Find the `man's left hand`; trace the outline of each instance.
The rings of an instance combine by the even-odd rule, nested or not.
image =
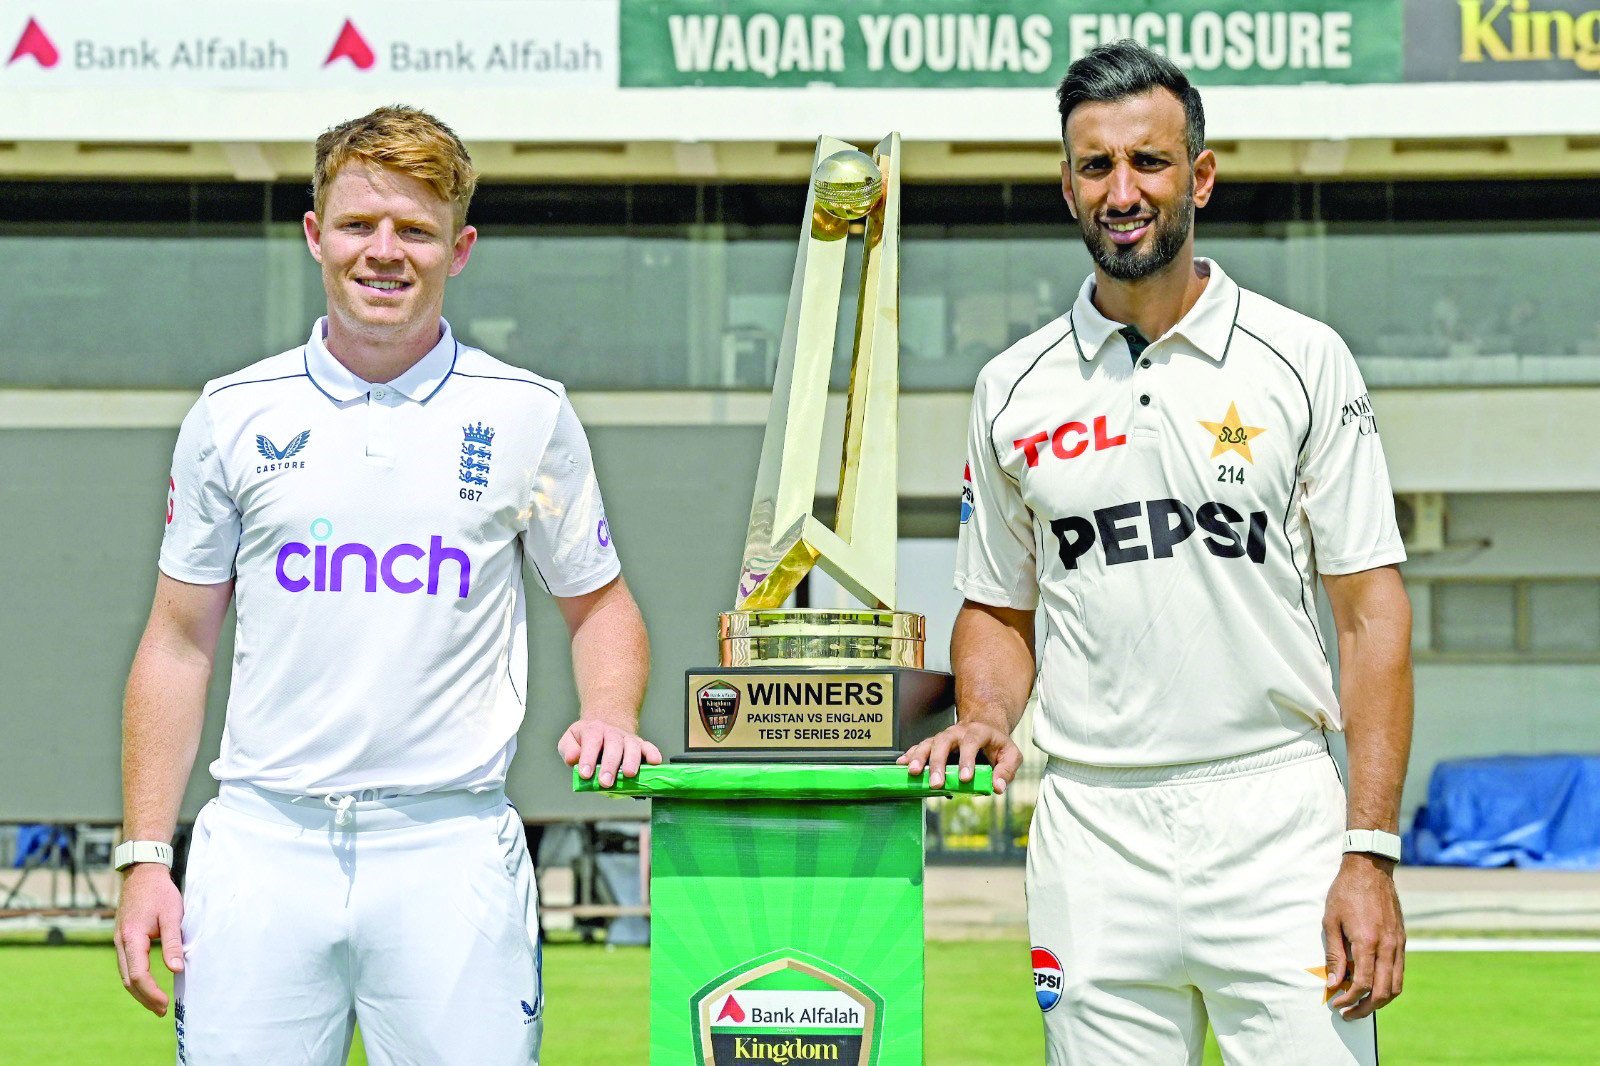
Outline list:
[[[581,778],[588,780],[598,772],[600,786],[608,788],[614,784],[619,768],[623,777],[636,777],[642,761],[655,766],[663,761],[658,747],[627,730],[595,719],[579,719],[563,734],[558,743],[558,751],[568,766],[577,765]]]
[[[1403,918],[1393,878],[1393,862],[1375,855],[1347,853],[1328,895],[1324,923],[1329,988],[1338,990],[1329,1003],[1349,1021],[1364,1018],[1392,1001],[1402,992],[1405,939]]]

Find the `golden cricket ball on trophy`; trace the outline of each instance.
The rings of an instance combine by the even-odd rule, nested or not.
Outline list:
[[[816,167],[812,177],[816,203],[835,216],[843,219],[854,220],[866,216],[878,202],[883,193],[883,174],[872,157],[858,150],[850,149],[827,156]]]

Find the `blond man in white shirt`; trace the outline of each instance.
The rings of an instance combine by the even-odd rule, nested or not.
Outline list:
[[[636,731],[649,660],[645,627],[622,576],[584,433],[560,385],[461,343],[441,316],[447,280],[465,269],[479,233],[465,219],[476,176],[456,134],[425,112],[392,106],[340,125],[319,138],[307,244],[321,271],[329,308],[303,345],[208,384],[184,423],[175,453],[154,609],[132,666],[124,714],[125,878],[115,937],[124,985],[150,1011],[164,1015],[169,1003],[149,971],[152,940],[177,976],[175,1015],[180,1063],[344,1063],[357,1021],[373,1061],[538,1062],[543,1010],[535,880],[520,821],[503,792],[528,692],[523,562],[555,599],[568,625],[581,714],[559,742],[564,760],[607,783],[661,757]],[[197,818],[182,898],[167,869],[181,798],[197,749],[215,645],[230,600],[238,610],[232,682],[222,750],[211,768],[220,793]]]

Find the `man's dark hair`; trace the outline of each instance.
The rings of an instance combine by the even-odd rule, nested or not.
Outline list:
[[[1183,104],[1186,118],[1186,145],[1191,163],[1205,149],[1204,114],[1200,95],[1180,68],[1165,57],[1128,39],[1099,46],[1072,63],[1057,90],[1062,136],[1065,142],[1067,120],[1076,106],[1088,102],[1112,102],[1160,88],[1168,90]]]

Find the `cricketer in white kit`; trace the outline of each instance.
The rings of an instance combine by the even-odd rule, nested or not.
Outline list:
[[[319,137],[308,245],[322,270],[329,308],[304,345],[208,383],[183,424],[175,452],[154,610],[132,667],[124,713],[125,883],[115,936],[124,985],[158,1016],[169,1003],[149,972],[153,938],[176,976],[177,1059],[182,1064],[343,1064],[359,1021],[370,1062],[432,1064],[538,1063],[543,1015],[536,882],[520,819],[503,792],[527,698],[524,561],[566,616],[582,711],[559,745],[564,759],[607,783],[661,754],[635,734],[649,658],[643,623],[622,576],[584,433],[560,385],[461,343],[441,316],[446,280],[465,268],[477,234],[464,220],[476,177],[465,149],[449,128],[414,108],[381,108]],[[200,734],[211,661],[229,599],[238,613],[232,679],[220,756],[210,767],[220,791],[196,819],[181,900],[169,873],[171,839]]]
[[[1404,558],[1375,417],[1351,353],[1330,328],[1236,285],[1218,264],[1193,256],[1193,211],[1210,199],[1215,175],[1198,94],[1172,63],[1128,41],[1093,50],[1071,67],[1060,87],[1064,193],[1097,265],[1068,312],[988,363],[978,380],[970,424],[956,583],[966,598],[953,637],[959,724],[904,756],[913,774],[930,764],[936,785],[953,753],[964,779],[982,749],[1002,791],[1021,761],[1010,735],[1036,686],[1035,740],[1049,757],[1030,833],[1026,880],[1036,986],[1051,1064],[1198,1066],[1208,1019],[1229,1066],[1371,1066],[1378,1061],[1374,1012],[1401,992],[1404,932],[1393,881],[1399,794],[1411,738],[1410,609],[1395,565]],[[1315,607],[1313,575],[1320,574],[1336,620],[1343,700],[1335,690]],[[1351,781],[1348,799],[1324,735],[1345,728]]]

